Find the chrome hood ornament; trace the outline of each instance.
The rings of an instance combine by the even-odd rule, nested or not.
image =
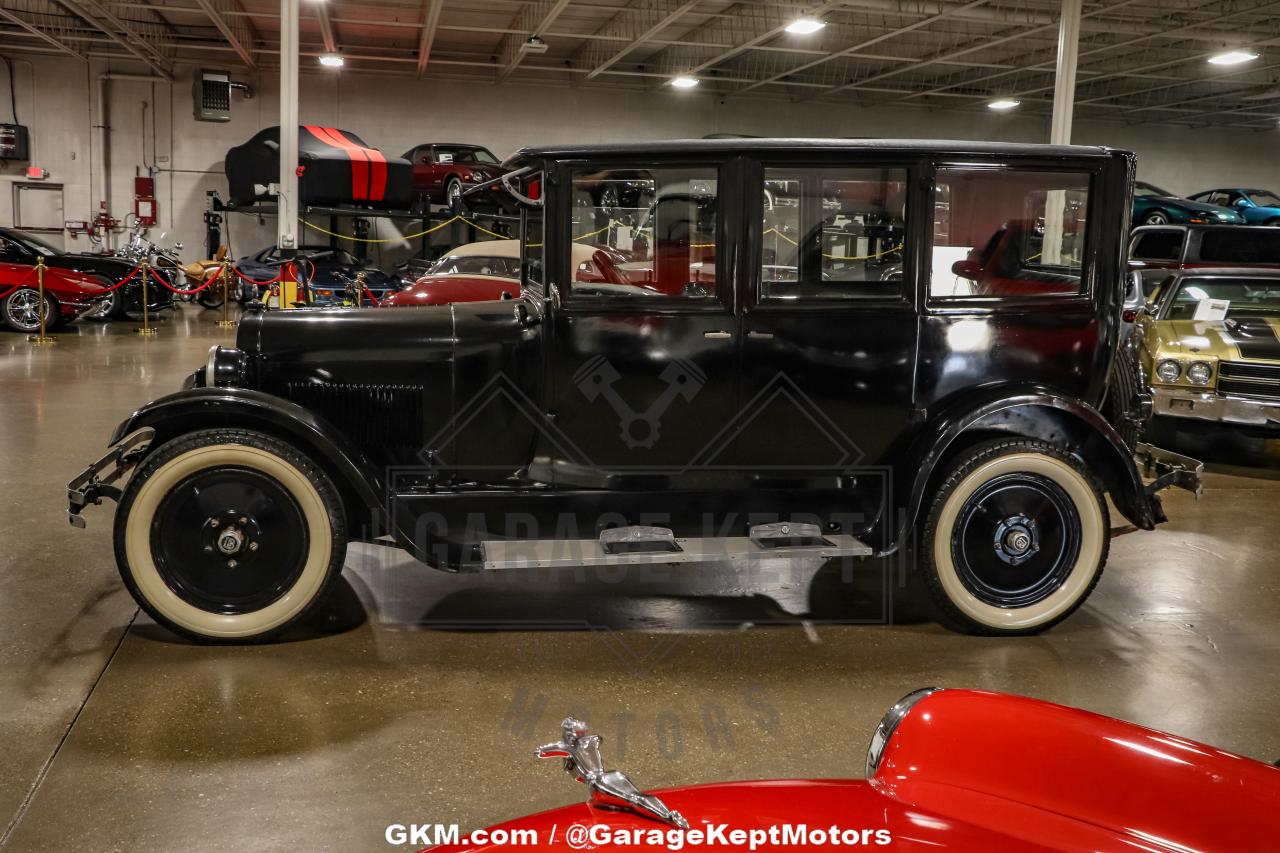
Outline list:
[[[605,770],[600,753],[601,736],[590,734],[585,723],[570,717],[562,722],[562,742],[540,746],[533,751],[537,758],[563,758],[565,771],[588,787],[591,801],[598,804],[635,810],[682,829],[689,829],[688,821],[678,812],[671,809],[657,797],[639,790],[625,774],[616,770]]]

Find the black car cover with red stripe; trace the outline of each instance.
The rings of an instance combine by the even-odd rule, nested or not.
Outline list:
[[[369,147],[353,133],[332,127],[310,125],[299,128],[299,190],[302,205],[347,205],[383,209],[408,209],[413,192],[411,163],[403,158],[388,157],[378,150]],[[245,144],[228,150],[225,167],[230,191],[228,205],[235,207],[251,206],[258,201],[271,200],[262,189],[279,179],[279,127],[270,127],[261,131]]]

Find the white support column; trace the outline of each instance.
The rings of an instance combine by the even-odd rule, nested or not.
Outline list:
[[[1076,80],[1082,10],[1082,0],[1062,0],[1052,118],[1050,137],[1050,144],[1070,144]]]
[[[280,52],[279,119],[280,128],[278,222],[277,243],[282,248],[295,248],[298,244],[296,236],[299,215],[298,196],[298,142],[299,0],[281,0],[280,36],[281,40]]]
[[[1071,144],[1071,138],[1082,8],[1082,0],[1062,0],[1053,106],[1050,133],[1050,144]],[[1062,262],[1063,215],[1066,199],[1065,191],[1050,191],[1047,196],[1042,260],[1047,264],[1058,264]]]

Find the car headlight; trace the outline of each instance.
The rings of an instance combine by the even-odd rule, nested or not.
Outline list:
[[[1156,375],[1162,382],[1169,383],[1173,383],[1178,381],[1182,374],[1182,367],[1180,362],[1174,359],[1163,359],[1157,365],[1155,371]]]
[[[891,707],[882,718],[874,731],[868,748],[866,762],[866,777],[871,778],[879,767],[885,751],[897,727],[915,704],[943,688],[930,687],[916,690],[906,695]]]
[[[202,371],[202,382],[198,380],[196,384],[201,387],[243,387],[247,364],[247,357],[243,351],[215,345],[210,349],[206,364]]]
[[[1212,378],[1213,372],[1213,368],[1210,363],[1202,361],[1194,361],[1188,367],[1186,373],[1186,377],[1189,382],[1196,385],[1207,385]]]

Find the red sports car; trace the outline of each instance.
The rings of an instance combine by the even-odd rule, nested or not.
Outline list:
[[[636,788],[624,773],[603,767],[599,739],[576,720],[565,720],[561,741],[535,750],[540,757],[563,759],[566,770],[589,787],[590,802],[555,809],[480,830],[441,850],[488,851],[536,838],[538,849],[694,849],[789,850],[824,847],[981,851],[1235,851],[1271,849],[1280,833],[1280,769],[1189,740],[1089,712],[1022,697],[982,691],[925,689],[910,693],[888,711],[873,734],[867,756],[866,779],[756,781],[682,787],[646,793]]]
[[[500,177],[502,173],[500,162],[489,150],[481,146],[467,143],[424,143],[403,154],[403,158],[412,164],[413,185],[417,206],[424,207],[428,203],[449,205],[455,209],[461,209],[461,195],[466,188]]]
[[[46,268],[44,275],[45,302],[44,309],[45,328],[54,328],[92,309],[103,308],[109,292],[90,276],[62,269]],[[36,266],[0,262],[0,316],[8,328],[17,332],[32,333],[39,331],[40,318]]]

